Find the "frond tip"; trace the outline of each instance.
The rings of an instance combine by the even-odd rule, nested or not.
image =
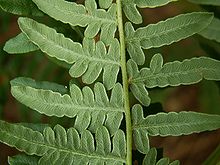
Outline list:
[[[59,125],[57,125],[52,129],[48,127],[44,129],[43,133],[38,132],[31,129],[19,125],[6,123],[7,122],[0,121],[0,141],[10,146],[15,147],[19,150],[24,152],[30,155],[36,155],[41,157],[37,164],[48,164],[48,162],[51,164],[91,164],[116,164],[121,165],[125,163],[126,147],[125,136],[122,130],[118,130],[114,136],[111,143],[110,136],[108,130],[104,127],[100,127],[97,131],[94,138],[91,132],[85,130],[79,133],[75,128],[70,128],[66,131],[64,128]]]

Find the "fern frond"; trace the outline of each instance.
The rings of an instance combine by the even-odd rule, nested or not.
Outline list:
[[[142,165],[155,165],[156,163],[157,156],[157,152],[156,148],[151,148],[148,152],[144,158]]]
[[[99,0],[99,5],[101,8],[108,9],[111,5],[113,0]]]
[[[137,65],[133,60],[129,60],[127,64],[128,69],[129,79],[131,89],[134,95],[142,104],[146,105],[150,102],[146,102],[147,96],[144,96],[144,86],[148,88],[161,87],[172,86],[187,85],[194,84],[199,82],[203,79],[210,80],[220,80],[220,61],[206,57],[201,57],[197,58],[187,59],[181,62],[177,61],[165,63],[163,66],[163,57],[159,54],[157,54],[152,57],[150,64],[150,68],[142,68],[139,72]],[[145,93],[147,92],[145,88]]]
[[[75,123],[75,127],[79,130],[83,130],[87,128],[94,132],[95,132],[98,127],[99,126],[104,124],[109,130],[111,134],[114,134],[119,127],[122,119],[124,110],[123,105],[122,87],[119,83],[114,86],[110,100],[108,98],[104,86],[100,83],[96,83],[94,87],[94,92],[88,87],[84,87],[82,90],[74,84],[70,84],[70,91],[71,95],[66,94],[62,94],[49,88],[48,89],[44,88],[40,89],[32,84],[31,83],[27,84],[26,81],[22,81],[19,79],[14,79],[11,84],[12,85],[11,90],[12,95],[19,101],[29,107],[38,112],[49,116],[53,116],[62,117],[62,116],[73,117],[77,116]]]
[[[207,5],[220,6],[220,1],[218,0],[198,0],[200,1],[196,0],[188,0],[188,1],[196,4]]]
[[[122,1],[123,5],[123,10],[127,18],[131,21],[136,24],[138,24],[142,23],[142,17],[136,7],[137,5],[140,8],[153,8],[165,5],[169,3],[178,0],[158,0],[154,1],[150,0],[124,0]]]
[[[133,130],[133,135],[134,143],[136,147],[136,148],[139,152],[144,154],[148,153],[148,152],[150,148],[148,133],[143,131],[139,131]]]
[[[220,42],[220,27],[219,29],[220,25],[220,19],[216,18],[214,18],[210,24],[205,29],[198,33],[200,34],[200,35],[208,39],[218,41],[216,42]]]
[[[140,73],[138,69],[138,65],[132,60],[128,60],[127,65],[127,70],[129,78],[128,81],[129,79],[129,87],[131,91],[135,97],[135,98],[139,100],[143,105],[148,106],[150,105],[151,100],[149,96],[149,94],[146,88],[145,89],[145,85],[142,81],[142,83],[132,83],[131,80],[136,77],[139,77],[140,75]]]
[[[220,116],[218,115],[212,115],[194,112],[187,112],[183,111],[178,113],[174,112],[164,113],[159,113],[155,115],[150,115],[145,118],[143,116],[143,111],[141,106],[139,105],[135,105],[132,109],[133,124],[132,126],[134,131],[140,132],[140,134],[148,134],[151,136],[173,136],[188,135],[193,133],[197,133],[205,131],[209,131],[218,129],[220,126]]]
[[[177,161],[170,162],[169,158],[164,158],[160,159],[157,163],[157,150],[155,148],[151,148],[147,154],[146,155],[143,161],[142,165],[180,165],[180,162],[176,160]]]
[[[20,154],[22,155],[18,155],[11,157],[8,158],[8,163],[11,165],[38,165],[39,157],[26,155],[24,154]]]
[[[125,136],[122,130],[118,130],[114,136],[111,143],[110,136],[108,130],[104,127],[98,128],[94,138],[91,132],[85,130],[79,133],[75,128],[70,128],[66,131],[64,128],[57,124],[52,130],[49,126],[44,130],[43,134],[28,128],[14,124],[10,124],[0,120],[0,141],[10,146],[15,147],[19,150],[23,151],[29,155],[36,155],[41,157],[38,164],[44,164],[50,162],[50,164],[106,164],[121,164],[125,163],[126,147]]]
[[[108,53],[107,51],[103,43],[104,42],[99,41],[99,42],[95,44],[94,40],[86,39],[84,39],[82,52],[83,52],[82,56],[76,60],[76,61],[70,69],[69,72],[72,77],[78,77],[82,76],[82,81],[85,83],[90,84],[94,82],[97,79],[103,69],[103,83],[108,90],[113,88],[117,80],[119,70],[120,66],[120,54],[119,43],[117,39],[114,40],[111,44],[108,50]]]
[[[132,26],[131,23],[126,23],[125,28],[127,49],[131,57],[138,65],[142,65],[145,61],[145,57],[142,48],[145,49],[155,48],[174,43],[193,35],[194,34],[199,32],[203,29],[208,26],[213,18],[213,15],[209,13],[203,12],[192,12],[194,13],[182,14],[168,19],[164,21],[162,21],[156,24],[151,24],[145,27],[141,28],[140,28],[135,31]]]
[[[5,11],[13,14],[28,16],[42,16],[44,15],[31,0],[0,0],[0,8]]]
[[[107,12],[105,10],[101,9],[97,9],[97,5],[95,1],[96,0],[86,0],[85,2],[85,6],[78,4],[74,2],[68,2],[64,0],[33,0],[33,1],[38,7],[41,10],[53,18],[60,21],[64,23],[67,23],[73,26],[77,26],[78,25],[82,27],[88,26],[87,27],[85,31],[85,36],[89,38],[91,38],[95,37],[100,30],[101,28],[101,40],[107,44],[111,43],[111,41],[114,37],[114,33],[115,33],[117,27],[116,12],[116,4],[112,4],[110,8],[109,8]]]
[[[83,47],[80,43],[74,42],[68,38],[64,37],[64,35],[56,32],[55,30],[33,20],[28,18],[19,18],[18,22],[21,29],[33,43],[37,45],[41,50],[50,56],[57,58],[57,59],[73,65],[69,72],[72,77],[78,77],[82,76],[83,82],[89,84],[93,83],[97,79],[100,74],[102,70],[104,70],[103,77],[104,84],[107,89],[111,89],[114,85],[116,83],[117,77],[119,71],[120,63],[119,41],[116,39],[113,40],[109,48],[108,52],[102,40],[95,44],[95,41],[92,39],[84,38]]]
[[[24,33],[21,33],[16,36],[17,37],[12,38],[6,42],[5,46],[4,47],[4,51],[8,52],[6,53],[15,54],[26,53],[38,50],[39,48],[34,44],[30,41]]]

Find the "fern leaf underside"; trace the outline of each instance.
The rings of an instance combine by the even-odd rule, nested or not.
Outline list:
[[[142,68],[139,72],[137,64],[133,60],[129,60],[127,64],[130,84],[130,88],[134,95],[141,103],[145,105],[149,105],[149,100],[148,93],[145,87],[149,88],[162,87],[172,86],[187,85],[194,84],[199,82],[203,79],[210,80],[220,80],[220,62],[214,59],[207,57],[202,57],[187,59],[182,62],[176,61],[163,64],[163,57],[159,54],[157,54],[152,57],[150,64],[150,68]]]
[[[10,8],[8,2],[0,0],[0,7],[9,12],[16,14],[38,16],[43,16],[42,11],[54,19],[73,26],[85,27],[82,44],[73,41],[54,29],[28,18],[21,17],[18,21],[19,26],[22,31],[19,35],[8,41],[3,49],[10,53],[25,53],[39,49],[51,57],[71,65],[69,72],[72,78],[82,77],[82,81],[87,84],[93,84],[102,73],[104,83],[96,82],[93,88],[86,86],[81,89],[71,81],[69,87],[47,82],[37,82],[29,78],[20,77],[11,81],[11,93],[20,102],[42,114],[50,116],[75,118],[74,126],[67,130],[60,125],[56,125],[53,129],[45,125],[39,130],[25,124],[10,124],[0,120],[0,141],[21,151],[33,156],[19,155],[9,159],[10,164],[22,163],[43,164],[72,164],[76,165],[91,164],[121,165],[126,163],[126,142],[124,132],[119,129],[125,112],[124,103],[125,98],[122,86],[117,80],[119,70],[123,68],[120,55],[120,43],[115,37],[118,24],[116,9],[117,5],[111,0],[99,0],[97,5],[96,0],[85,0],[85,5],[63,0],[53,0],[11,1],[15,5],[18,1],[18,6]],[[139,70],[138,65],[144,64],[145,60],[143,49],[156,48],[176,42],[198,33],[206,38],[219,42],[218,29],[214,28],[220,23],[217,18],[213,18],[213,14],[204,12],[195,12],[179,15],[169,19],[135,30],[130,22],[125,24],[125,42],[127,50],[131,58],[127,63],[128,81],[131,91],[140,103],[146,106],[150,104],[147,88],[187,85],[198,83],[203,79],[210,80],[220,80],[220,62],[216,60],[206,57],[187,59],[181,62],[176,61],[163,64],[163,57],[159,54],[154,55],[151,60],[149,68],[143,68]],[[135,145],[138,151],[146,155],[143,161],[143,165],[179,165],[178,161],[171,162],[167,157],[156,161],[157,154],[155,148],[150,149],[149,136],[178,136],[218,129],[220,125],[220,116],[191,112],[180,112],[160,113],[143,117],[143,110],[141,105],[137,104],[132,107],[132,130]],[[143,22],[137,8],[152,8],[162,6],[178,0],[123,0],[122,5],[124,12],[128,19],[137,24]],[[23,4],[31,7],[26,10],[20,5]],[[216,0],[211,0],[210,3],[216,5]],[[208,4],[202,0],[200,4]],[[98,42],[96,36],[100,38]],[[107,90],[112,90],[110,94]]]
[[[66,131],[64,128],[59,125],[57,125],[52,129],[48,127],[44,129],[43,133],[38,132],[20,125],[12,124],[7,123],[3,121],[0,121],[0,140],[10,146],[15,147],[21,151],[23,151],[30,155],[36,155],[41,157],[38,163],[43,164],[50,162],[52,164],[78,164],[99,163],[114,164],[121,164],[125,163],[125,156],[126,152],[125,141],[125,137],[124,133],[120,130],[118,130],[111,141],[108,131],[105,127],[100,127],[97,131],[94,138],[90,131],[86,130],[80,133],[74,128],[70,128]]]
[[[117,77],[119,70],[120,65],[119,44],[116,39],[112,42],[109,48],[108,53],[105,46],[102,40],[95,44],[95,41],[92,39],[85,38],[83,42],[83,47],[80,43],[74,42],[68,38],[64,37],[64,35],[56,32],[55,30],[28,18],[19,18],[18,22],[21,29],[33,43],[37,45],[41,51],[45,52],[49,56],[57,58],[57,59],[73,65],[70,70],[70,75],[73,77],[78,77],[82,76],[83,82],[90,84],[96,80],[100,74],[102,70],[104,70],[103,75],[103,80],[105,85],[107,89],[111,89],[114,85],[116,83]]]
[[[79,130],[83,130],[89,128],[94,133],[99,126],[104,124],[109,130],[111,134],[114,134],[118,129],[121,123],[123,116],[124,109],[123,108],[123,103],[122,88],[120,84],[116,84],[112,91],[110,101],[107,95],[104,86],[100,83],[96,83],[94,89],[94,93],[89,87],[85,87],[81,90],[79,87],[74,84],[70,84],[70,94],[62,94],[56,91],[52,91],[51,89],[40,89],[36,87],[33,83],[23,83],[27,79],[19,78],[12,81],[11,93],[18,101],[33,109],[40,113],[45,114],[48,116],[55,116],[59,117],[66,116],[71,118],[77,116],[75,123],[75,127]]]
[[[165,45],[169,45],[191,36],[199,32],[208,26],[211,22],[213,18],[213,15],[209,13],[203,12],[191,12],[193,13],[181,14],[172,18],[170,18],[164,21],[161,21],[156,24],[151,24],[145,27],[134,30],[134,29],[131,23],[125,23],[126,43],[128,52],[131,58],[139,65],[140,65],[144,64],[145,58],[145,57],[144,53],[142,49],[144,49],[157,48]]]
[[[78,25],[83,27],[87,26],[86,30],[85,31],[85,36],[89,38],[92,38],[96,36],[100,30],[101,28],[101,32],[100,36],[101,40],[107,44],[110,44],[114,36],[117,27],[116,12],[116,4],[112,4],[110,8],[106,11],[102,9],[97,9],[97,5],[95,1],[96,0],[86,0],[85,2],[85,6],[78,4],[74,2],[69,2],[62,0],[33,0],[33,1],[38,7],[41,10],[53,18],[60,21],[64,23],[67,23],[73,26],[77,26]]]
[[[143,115],[143,110],[141,106],[137,104],[133,106],[132,111],[132,122],[133,120],[132,126],[134,133],[134,142],[138,150],[142,153],[147,154],[149,150],[149,143],[148,136],[173,136],[188,135],[193,133],[197,133],[205,131],[209,131],[218,129],[220,126],[220,116],[218,115],[212,115],[194,112],[187,112],[183,111],[178,113],[174,112],[164,113],[159,113],[155,115],[148,115],[145,119]]]

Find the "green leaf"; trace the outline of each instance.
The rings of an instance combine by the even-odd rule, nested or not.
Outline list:
[[[77,4],[74,2],[69,2],[62,0],[33,0],[33,1],[38,7],[41,10],[53,18],[60,21],[64,23],[68,23],[73,26],[77,26],[78,25],[82,27],[88,26],[87,27],[85,31],[85,36],[91,38],[95,37],[101,28],[101,40],[107,44],[111,43],[111,41],[113,38],[117,27],[116,14],[116,4],[111,5],[107,12],[105,10],[101,9],[97,9],[97,5],[95,1],[96,0],[86,0],[85,3],[85,8],[83,5]]]
[[[114,135],[112,139],[113,145],[112,152],[115,156],[124,157],[126,154],[126,144],[125,135],[123,131],[122,130],[118,130],[115,135]]]
[[[100,74],[102,70],[104,70],[103,75],[103,82],[107,89],[111,89],[114,85],[116,83],[117,77],[119,71],[120,63],[120,54],[119,43],[117,39],[114,39],[110,45],[108,51],[103,42],[101,40],[95,44],[94,40],[86,38],[83,41],[83,47],[80,43],[74,42],[68,38],[64,37],[64,35],[56,32],[55,30],[28,18],[19,18],[18,22],[21,29],[33,43],[34,43],[45,53],[49,56],[57,58],[59,60],[67,62],[65,63],[73,64],[69,72],[72,77],[78,77],[82,76],[83,82],[89,84],[93,83],[97,79]]]
[[[216,42],[220,42],[220,27],[219,29],[220,25],[220,19],[216,18],[214,18],[211,23],[212,24],[208,25],[209,26],[200,32],[199,33],[200,35],[208,39],[218,41]]]
[[[132,26],[131,23],[126,23],[125,28],[127,49],[131,57],[138,65],[142,65],[145,61],[145,57],[143,52],[141,48],[146,49],[155,48],[174,43],[191,36],[194,34],[199,32],[209,25],[213,18],[213,16],[211,13],[201,12],[192,12],[194,13],[182,14],[168,19],[164,21],[162,21],[156,24],[151,24],[145,27],[141,28],[140,28],[135,31]]]
[[[11,157],[8,158],[8,163],[11,165],[38,165],[39,157],[26,155],[24,154],[20,155],[18,155]]]
[[[127,62],[128,73],[129,77],[130,88],[135,97],[144,105],[147,106],[149,105],[150,101],[147,90],[143,88],[148,88],[163,87],[172,86],[187,85],[194,84],[199,82],[203,79],[210,80],[220,80],[220,61],[215,60],[208,57],[201,57],[197,58],[187,59],[181,62],[177,61],[165,63],[163,66],[163,57],[159,54],[155,54],[152,58],[150,65],[150,68],[142,68],[139,72],[137,65],[132,59]]]
[[[157,152],[156,148],[151,148],[144,158],[142,165],[179,165],[180,163],[180,162],[176,160],[177,161],[173,161],[171,164],[170,161],[168,158],[164,158],[160,159],[157,163],[156,160],[157,156]]]
[[[122,3],[122,7],[125,14],[127,18],[131,21],[136,24],[138,24],[142,23],[142,17],[137,8],[136,9],[136,5],[134,1],[135,0],[123,0]]]
[[[136,3],[138,7],[143,8],[153,8],[163,6],[171,2],[177,1],[179,0],[159,0],[155,1],[147,0],[135,0],[135,4]]]
[[[15,37],[7,41],[4,47],[4,51],[5,51],[10,54],[14,54],[27,53],[38,50],[40,49],[33,43],[32,43],[24,33],[20,33]],[[54,57],[46,56],[48,58],[53,62],[60,66],[65,68],[70,69],[71,65],[67,63],[64,61],[60,61]]]
[[[67,62],[59,60],[57,58],[49,56],[46,54],[45,54],[48,59],[55,64],[61,67],[69,70],[70,69],[72,65],[67,63]]]
[[[145,89],[145,85],[141,83],[134,83],[130,85],[130,89],[133,94],[138,101],[143,104],[143,105],[148,106],[150,105],[151,101],[150,97],[148,96],[149,94],[146,88]]]
[[[178,61],[166,63],[163,67],[163,60],[161,55],[157,54],[152,59],[150,64],[150,68],[144,68],[139,71],[137,66],[133,60],[129,60],[127,64],[129,77],[130,88],[135,97],[143,104],[147,106],[149,105],[150,101],[147,90],[143,88],[145,86],[148,88],[160,87],[173,86],[184,85],[188,85],[196,83],[203,79],[212,80],[219,80],[219,61],[212,59],[207,57],[193,58],[189,60],[185,60],[182,62],[178,62]],[[157,70],[154,69],[157,68]]]
[[[118,142],[121,140],[116,135],[121,134],[125,140],[125,135],[121,133],[122,131],[118,130],[113,138],[115,139],[111,144],[110,137],[108,131],[105,127],[101,127],[97,129],[96,135],[94,140],[92,133],[87,130],[79,133],[75,128],[70,128],[66,131],[64,128],[59,125],[56,125],[53,130],[49,127],[45,128],[43,134],[39,132],[33,130],[19,125],[14,124],[10,124],[0,120],[0,141],[10,146],[15,147],[19,150],[24,152],[30,155],[36,155],[41,157],[38,164],[72,164],[76,165],[81,164],[102,164],[106,163],[111,164],[121,164],[125,163],[125,158],[124,151],[126,143],[124,145],[121,149]],[[120,156],[115,154],[114,150],[119,150]],[[113,149],[111,147],[112,144]]]
[[[5,11],[13,14],[29,16],[43,16],[43,14],[31,0],[0,0],[0,8]]]
[[[150,0],[123,0],[122,2],[123,6],[123,10],[127,18],[131,21],[136,24],[138,24],[142,23],[142,18],[139,12],[136,7],[137,5],[140,8],[153,8],[165,5],[169,3],[178,0],[158,0],[154,1]]]
[[[103,43],[100,41],[96,44],[95,45],[94,40],[84,39],[83,45],[84,49],[82,51],[83,53],[70,69],[69,72],[72,77],[78,77],[82,75],[82,81],[85,83],[90,84],[94,82],[97,79],[103,69],[103,82],[105,86],[108,90],[112,88],[116,82],[120,66],[120,53],[119,44],[118,40],[115,39],[110,46],[108,52],[107,51]]]
[[[149,143],[148,132],[145,131],[133,130],[133,135],[134,143],[138,151],[144,154],[147,154],[149,151],[150,147]],[[132,110],[132,125],[135,125],[139,123],[136,121],[140,120],[136,117],[143,118],[143,114],[139,113],[141,112],[137,110],[138,111]],[[136,109],[140,108],[139,107],[137,108]],[[141,105],[140,107],[141,108]]]
[[[164,113],[159,113],[155,115],[150,115],[145,118],[143,116],[143,111],[141,106],[139,105],[135,105],[132,109],[133,125],[133,127],[132,125],[134,131],[140,132],[140,134],[148,134],[151,136],[173,136],[188,135],[193,133],[197,133],[205,131],[211,131],[220,128],[220,116],[218,115],[212,115],[194,112],[187,112],[183,111],[178,113],[174,112]]]
[[[169,158],[163,158],[159,160],[156,164],[157,165],[169,165]]]
[[[138,131],[134,130],[133,132],[134,140],[135,145],[138,151],[144,154],[146,154],[149,150],[150,146],[149,145],[149,139],[147,133],[146,133],[142,131]]]
[[[67,87],[66,87],[62,85],[51,82],[43,81],[39,82],[41,81],[36,81],[33,79],[25,77],[18,77],[20,78],[16,78],[11,81],[10,82],[11,86],[18,86],[22,87],[22,86],[24,87],[29,86],[36,89],[48,90],[52,90],[52,91],[61,93],[62,94],[67,94],[68,92],[68,91]]]
[[[39,49],[36,45],[31,42],[24,33],[20,33],[20,34],[13,38],[7,41],[4,47],[4,51],[5,51],[10,54],[29,53],[27,52],[30,52],[35,51]]]
[[[100,7],[106,9],[110,7],[112,3],[112,0],[99,0],[99,3]]]
[[[15,123],[18,125],[22,125],[22,126],[30,128],[35,131],[39,131],[39,132],[43,133],[43,130],[50,125],[46,124],[36,123]]]
[[[131,80],[136,77],[140,77],[139,76],[140,73],[139,73],[137,64],[132,60],[128,60],[127,65],[127,70],[129,77],[129,87],[131,91],[137,100],[143,104],[143,105],[148,106],[150,105],[151,100],[149,96],[148,96],[149,94],[145,87],[146,86],[142,83],[132,83]]]
[[[218,0],[187,0],[190,2],[203,5],[209,5],[220,6],[220,1]]]
[[[156,148],[151,148],[144,158],[142,165],[155,165],[156,164],[157,152]]]
[[[27,106],[40,113],[50,116],[54,116],[61,117],[65,116],[69,117],[73,117],[77,116],[75,123],[75,127],[79,130],[83,130],[89,128],[94,133],[99,126],[104,124],[109,130],[111,134],[114,134],[118,129],[121,123],[123,116],[124,109],[123,104],[122,88],[119,83],[114,86],[111,96],[110,101],[108,98],[104,86],[100,83],[96,83],[94,87],[94,93],[90,88],[86,86],[82,90],[74,84],[70,84],[70,95],[66,94],[62,94],[56,91],[52,91],[51,88],[45,89],[47,88],[39,89],[30,83],[28,84],[25,82],[16,79],[12,81],[11,94],[19,101]],[[13,83],[18,81],[20,83]],[[41,84],[39,81],[37,84]]]

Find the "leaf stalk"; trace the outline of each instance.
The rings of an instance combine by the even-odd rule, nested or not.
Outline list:
[[[127,71],[126,62],[126,54],[125,47],[126,49],[125,42],[124,31],[123,22],[122,11],[122,7],[121,0],[116,0],[117,6],[117,10],[118,28],[119,32],[120,48],[121,61],[122,79],[123,86],[124,102],[125,113],[126,125],[126,133],[127,151],[126,164],[128,165],[132,165],[132,131],[131,120],[130,105],[129,100],[128,81]]]

